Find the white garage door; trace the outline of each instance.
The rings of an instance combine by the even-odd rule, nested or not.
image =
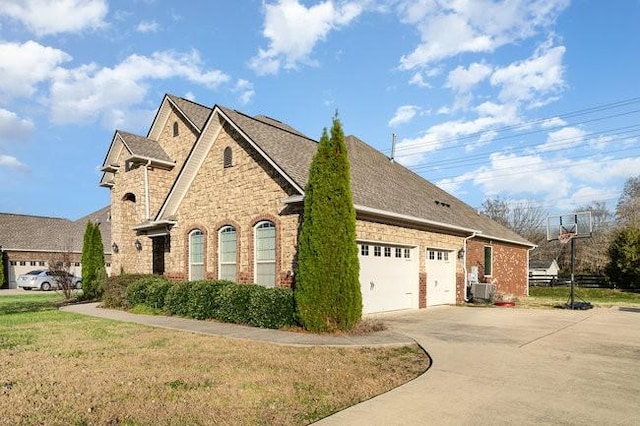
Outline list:
[[[358,243],[359,249],[360,273],[360,280],[363,302],[363,313],[372,313],[414,308],[418,308],[419,287],[418,282],[419,275],[417,249],[382,243]]]
[[[454,252],[450,251],[434,249],[428,249],[426,262],[427,284],[427,293],[426,302],[427,306],[431,306],[456,303],[456,288],[455,265]]]

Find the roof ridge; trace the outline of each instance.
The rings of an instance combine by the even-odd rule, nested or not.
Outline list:
[[[251,116],[243,112],[236,109],[223,106],[224,105],[217,104],[217,106],[224,110],[225,109],[230,110],[247,118],[279,130],[308,140],[313,142],[318,143],[318,141],[300,132],[296,131],[292,131],[282,127],[277,126],[271,123],[259,119],[255,116]],[[260,115],[271,120],[276,121],[286,126],[293,128],[293,127],[286,123],[262,114]]]
[[[72,222],[74,222],[70,219],[61,217],[47,216],[33,215],[21,213],[0,212],[0,215],[15,216],[34,218],[41,219],[49,219],[62,220]]]
[[[172,93],[167,93],[168,96],[179,99],[204,108],[211,110],[213,110],[214,109],[210,107],[195,101],[179,96],[171,94]]]

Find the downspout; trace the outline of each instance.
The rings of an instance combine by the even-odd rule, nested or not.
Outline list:
[[[145,166],[144,170],[145,170],[144,174],[145,182],[145,220],[149,221],[150,217],[150,210],[149,193],[150,195],[149,182],[148,169],[151,163],[151,160],[148,160],[146,165]]]
[[[467,297],[468,278],[467,261],[467,242],[468,240],[477,236],[478,232],[474,231],[471,235],[463,239],[463,263],[464,279],[463,300],[468,303],[469,299]]]

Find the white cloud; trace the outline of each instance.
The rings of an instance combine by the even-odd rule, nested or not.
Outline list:
[[[540,123],[540,127],[545,128],[554,128],[564,126],[567,124],[566,121],[558,117],[553,117],[543,121]]]
[[[517,109],[514,105],[506,104],[501,105],[489,102],[485,102],[475,109],[479,116],[472,120],[452,120],[432,126],[421,136],[414,138],[405,138],[398,143],[397,160],[406,166],[413,166],[422,162],[428,152],[434,151],[445,145],[453,145],[459,143],[460,138],[467,137],[476,133],[481,134],[498,126],[518,123]],[[489,143],[488,134],[481,143]],[[482,135],[477,136],[482,139]]]
[[[0,98],[25,97],[33,96],[37,89],[37,84],[50,79],[52,72],[61,64],[71,60],[71,56],[60,50],[42,45],[32,40],[21,44],[12,42],[0,43]]]
[[[431,88],[432,86],[426,81],[425,80],[421,72],[416,72],[412,77],[409,82],[409,84],[424,88]]]
[[[0,167],[4,167],[20,171],[27,171],[28,167],[22,163],[15,157],[7,155],[0,154]]]
[[[561,11],[568,6],[569,0],[550,0],[534,2],[523,0],[514,0],[509,2],[489,0],[459,1],[436,0],[426,1],[403,0],[398,3],[398,12],[403,22],[415,26],[420,33],[421,43],[409,54],[401,57],[400,68],[406,70],[422,67],[465,52],[491,52],[500,46],[530,37],[553,23]]]
[[[159,29],[159,24],[155,21],[142,21],[136,26],[136,31],[142,33],[153,33],[158,31]]]
[[[548,160],[538,155],[524,155],[520,156],[513,154],[495,153],[490,155],[490,164],[468,174],[471,181],[482,188],[488,194],[534,194],[558,197],[566,197],[572,185],[566,177],[566,170],[558,167],[552,168]]]
[[[586,133],[586,131],[576,127],[566,127],[549,133],[545,143],[537,146],[537,149],[542,152],[547,151],[554,151],[567,149],[581,144],[584,140]]]
[[[404,106],[400,106],[396,111],[393,118],[388,123],[389,127],[396,127],[399,125],[410,122],[416,115],[419,111],[419,107],[412,105],[406,105]]]
[[[279,0],[275,3],[265,3],[265,18],[263,35],[270,40],[268,49],[259,49],[258,54],[251,59],[250,66],[258,75],[276,74],[282,66],[287,69],[295,69],[300,63],[310,65],[315,64],[310,55],[316,44],[326,38],[330,31],[335,30],[347,25],[362,12],[362,8],[358,3],[350,2],[335,6],[333,1],[325,1],[308,8],[301,4],[296,0]]]
[[[485,79],[491,74],[492,68],[486,64],[480,63],[472,63],[467,67],[459,66],[449,73],[445,86],[459,92],[468,92],[471,88]]]
[[[490,80],[492,85],[500,87],[499,99],[504,102],[515,101],[519,102],[534,101],[541,105],[539,97],[552,95],[557,93],[564,88],[563,74],[564,70],[562,63],[564,54],[566,50],[564,46],[551,46],[551,42],[547,41],[536,50],[532,57],[522,61],[515,62],[505,67],[497,69],[491,76]]]
[[[234,92],[240,92],[239,101],[244,105],[248,104],[251,100],[255,94],[253,83],[243,79],[239,79],[236,83],[235,87],[233,89]]]
[[[0,144],[9,141],[18,141],[27,139],[31,135],[34,130],[34,123],[30,120],[20,118],[15,113],[2,108],[0,108]]]
[[[130,107],[142,102],[148,90],[148,80],[164,80],[174,78],[182,78],[194,83],[213,89],[229,80],[229,76],[218,70],[205,70],[199,55],[196,51],[181,53],[170,51],[154,52],[151,56],[132,55],[112,68],[100,68],[95,64],[84,65],[74,69],[58,69],[54,74],[51,89],[51,109],[52,121],[57,124],[68,123],[83,123],[101,118],[107,126],[112,127],[113,122],[118,122],[118,117],[128,112]]]
[[[3,0],[0,4],[0,15],[4,15],[19,21],[38,36],[71,32],[78,32],[88,28],[96,29],[104,26],[108,8],[106,0]]]

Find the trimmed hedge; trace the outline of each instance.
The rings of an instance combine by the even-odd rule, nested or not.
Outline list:
[[[102,295],[101,299],[104,307],[109,308],[123,308],[127,307],[125,293],[128,286],[141,279],[149,276],[150,275],[136,274],[123,274],[121,275],[108,277],[102,285]]]
[[[252,325],[250,326],[275,329],[289,326],[296,325],[293,293],[291,289],[277,288],[267,288],[253,284],[237,284],[226,280],[210,281],[178,282],[173,283],[162,277],[150,275],[125,275],[118,277],[110,277],[104,295],[109,297],[109,305],[105,300],[105,307],[130,308],[140,304],[156,309],[163,309],[167,314],[200,319],[213,319],[225,322]]]

